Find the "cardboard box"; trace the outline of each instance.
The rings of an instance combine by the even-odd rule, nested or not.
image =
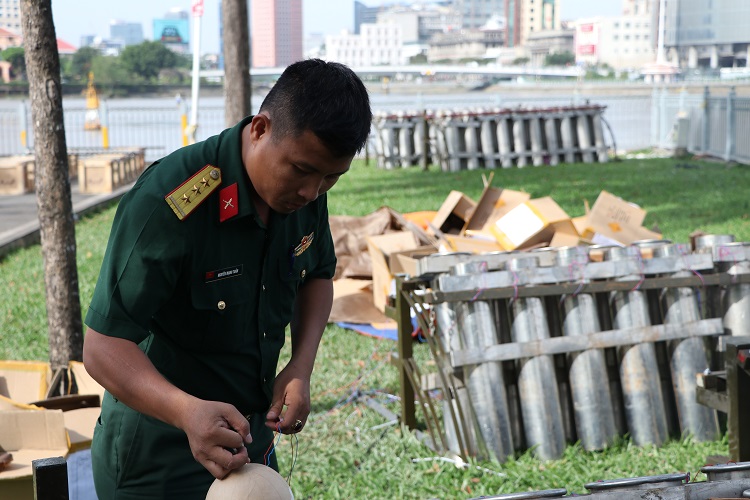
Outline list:
[[[430,224],[437,230],[442,233],[451,234],[460,234],[466,223],[470,218],[476,206],[476,202],[459,191],[451,191]]]
[[[555,231],[549,243],[549,246],[558,248],[565,247],[573,247],[585,244],[587,243],[583,240],[578,233],[573,222],[571,221],[563,221],[553,224]]]
[[[607,192],[602,191],[588,214],[584,231],[580,234],[585,238],[597,244],[613,244],[628,245],[639,239],[643,239],[644,234],[642,224],[647,212],[637,206]]]
[[[14,457],[8,469],[0,472],[0,498],[25,500],[34,498],[32,460],[56,457],[66,457],[69,451],[69,443],[62,410],[35,411],[31,410],[15,410],[13,411],[0,411],[0,445]]]
[[[51,377],[51,370],[48,363],[32,361],[0,361],[0,409],[10,409],[29,408],[30,403],[46,398]]]
[[[469,219],[463,229],[462,234],[471,231],[478,231],[489,233],[492,226],[495,222],[517,206],[529,200],[530,196],[528,193],[486,186],[478,202]]]
[[[551,241],[556,229],[555,223],[571,223],[570,218],[550,196],[527,201],[515,207],[493,224],[490,229],[503,249],[508,250],[513,250],[531,247],[538,244]]]
[[[402,231],[375,236],[367,237],[367,244],[372,263],[372,271],[373,303],[377,309],[383,312],[390,292],[392,279],[391,264],[391,255],[399,252],[416,250],[420,247],[415,236],[412,232]]]
[[[406,274],[412,277],[418,276],[418,264],[419,260],[436,252],[436,248],[423,246],[413,250],[409,250],[401,252],[397,252],[391,255],[391,270],[392,274]]]

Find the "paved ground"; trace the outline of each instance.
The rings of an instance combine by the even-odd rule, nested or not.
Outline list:
[[[34,193],[20,195],[0,195],[0,259],[15,249],[39,242],[39,225],[37,213],[36,197]],[[79,193],[78,184],[74,181],[71,186],[71,191],[74,213],[79,216],[107,205],[118,199],[129,190],[132,184],[123,187],[111,193],[91,195]]]

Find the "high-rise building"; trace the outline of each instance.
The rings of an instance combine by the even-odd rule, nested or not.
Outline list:
[[[251,25],[252,67],[284,67],[303,58],[302,0],[252,0],[251,4],[252,16]]]
[[[455,0],[454,4],[462,14],[462,24],[464,29],[473,29],[482,27],[492,16],[502,16],[505,11],[506,0]]]
[[[22,30],[21,23],[20,0],[0,0],[0,28],[4,28],[16,33],[21,33]]]
[[[506,46],[511,47],[524,46],[530,34],[542,31],[555,30],[560,30],[561,26],[559,0],[506,0],[505,13],[507,25],[506,36]]]
[[[120,40],[124,46],[141,44],[144,40],[143,31],[141,23],[132,22],[128,22],[120,20],[112,20],[110,23],[110,38],[114,40]]]
[[[363,23],[372,24],[377,23],[377,16],[381,9],[380,7],[370,7],[359,1],[354,1],[354,34],[360,34],[360,28]]]
[[[622,15],[625,16],[641,16],[650,15],[652,11],[652,0],[623,0]]]
[[[680,67],[695,68],[717,68],[740,66],[750,66],[748,52],[750,48],[750,1],[742,0],[665,0],[664,43],[669,61],[675,62],[679,61]],[[653,8],[658,12],[660,2],[657,1]]]

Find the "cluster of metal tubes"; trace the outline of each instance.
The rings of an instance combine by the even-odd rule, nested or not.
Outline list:
[[[430,274],[432,292],[472,294],[470,299],[437,301],[433,305],[436,338],[442,353],[440,368],[456,380],[454,387],[444,389],[444,426],[448,447],[456,453],[503,461],[516,452],[531,449],[540,459],[559,459],[568,443],[579,441],[584,450],[602,450],[617,436],[628,434],[636,445],[660,445],[670,438],[689,435],[700,441],[718,439],[720,428],[717,412],[696,402],[696,374],[716,368],[716,339],[722,335],[750,335],[750,284],[737,276],[750,275],[750,243],[736,243],[731,235],[709,235],[696,238],[692,246],[661,240],[642,241],[626,247],[574,247],[511,253],[437,255],[423,259],[422,274]],[[656,279],[700,278],[701,282],[718,273],[727,274],[726,285],[655,287]],[[577,286],[571,294],[533,293],[550,284]],[[577,342],[586,348],[543,349],[555,341]],[[493,349],[505,346],[521,354],[492,356]],[[613,342],[606,337],[635,332],[642,337],[619,337]],[[503,292],[506,298],[486,298],[490,290]],[[644,342],[656,331],[673,333]],[[700,326],[702,334],[685,333]],[[593,293],[589,291],[598,281],[601,286]]]

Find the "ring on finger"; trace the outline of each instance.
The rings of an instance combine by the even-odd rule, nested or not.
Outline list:
[[[303,425],[303,423],[300,419],[296,420],[293,426],[293,430],[296,432],[298,432],[302,429]]]

